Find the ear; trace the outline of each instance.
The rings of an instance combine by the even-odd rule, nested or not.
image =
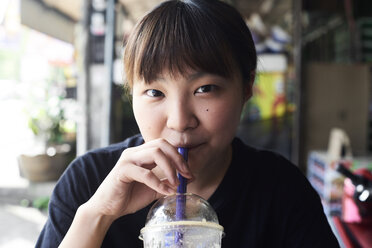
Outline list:
[[[250,74],[249,82],[245,83],[244,86],[244,102],[246,102],[252,97],[253,91],[252,93],[254,81],[255,81],[256,72],[254,69]]]

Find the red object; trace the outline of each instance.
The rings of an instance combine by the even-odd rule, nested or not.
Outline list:
[[[334,216],[332,219],[341,240],[345,246],[347,248],[358,248],[360,247],[364,248],[368,248],[372,247],[372,225],[369,225],[357,223],[347,223],[343,221],[338,217]]]

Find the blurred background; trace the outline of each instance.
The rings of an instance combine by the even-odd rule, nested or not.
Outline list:
[[[152,0],[0,0],[0,223],[0,247],[33,247],[46,218],[49,196],[58,179],[73,158],[91,149],[118,142],[138,132],[131,108],[130,100],[123,90],[124,75],[122,61],[124,42],[137,20],[161,1]],[[344,177],[335,170],[334,161],[347,160],[349,168],[355,171],[361,168],[372,169],[371,151],[372,147],[372,2],[368,0],[225,0],[241,12],[252,32],[259,58],[257,76],[254,88],[254,96],[244,109],[237,135],[250,145],[277,151],[295,163],[307,176],[322,198],[326,213],[332,216],[341,216]]]

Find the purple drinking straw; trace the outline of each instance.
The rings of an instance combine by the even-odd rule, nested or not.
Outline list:
[[[184,177],[179,173],[178,172],[178,176],[180,183],[177,189],[176,208],[176,219],[177,221],[185,219],[185,212],[186,198],[184,194],[186,193],[187,183],[187,179]],[[187,148],[178,148],[178,152],[182,155],[185,161],[189,160],[188,159],[188,152]],[[177,231],[176,234],[175,240],[176,244],[181,244],[183,236],[183,234],[182,233]]]
[[[178,172],[178,176],[180,183],[177,189],[177,193],[183,194],[186,193],[187,183],[187,179],[184,177],[179,173]],[[187,148],[178,148],[178,152],[181,154],[185,161],[189,160],[188,159],[188,152]]]

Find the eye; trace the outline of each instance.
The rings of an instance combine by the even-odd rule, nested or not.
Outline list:
[[[147,96],[154,97],[161,97],[165,95],[160,91],[155,89],[148,89],[150,90],[146,90],[146,92],[145,92]]]
[[[195,94],[196,93],[205,93],[210,92],[216,90],[217,86],[213,85],[205,85],[200,87],[196,90]]]

